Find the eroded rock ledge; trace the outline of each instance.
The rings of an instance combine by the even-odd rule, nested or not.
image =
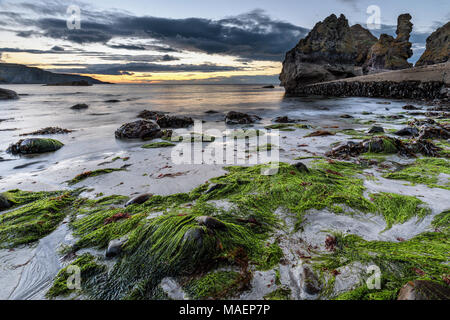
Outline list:
[[[321,83],[298,88],[295,92],[290,93],[294,95],[319,95],[339,97],[348,96],[373,97],[408,99],[421,99],[430,100],[439,99],[445,101],[449,101],[449,89],[444,82],[436,81],[425,82],[417,81],[405,81],[401,82],[385,81],[368,81],[364,82],[354,81],[342,81],[338,82],[333,82]]]

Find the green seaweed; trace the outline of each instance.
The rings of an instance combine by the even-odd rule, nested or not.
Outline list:
[[[184,289],[189,296],[194,300],[217,299],[223,299],[230,298],[237,295],[238,292],[242,290],[241,276],[238,272],[230,271],[215,271],[207,274],[199,279],[194,279],[185,285]]]
[[[93,255],[87,253],[80,256],[73,262],[68,266],[60,270],[55,278],[54,282],[52,286],[46,294],[46,297],[50,299],[58,297],[62,297],[70,295],[71,293],[76,292],[76,288],[70,289],[68,283],[69,277],[74,273],[68,272],[71,271],[68,267],[78,267],[80,271],[81,288],[92,285],[90,282],[92,282],[94,277],[106,270],[105,266],[97,264],[96,259]]]
[[[145,144],[140,148],[149,149],[163,148],[172,147],[176,145],[168,142],[156,142],[155,143]]]
[[[39,193],[22,198],[19,197],[15,199],[34,199],[34,201],[16,209],[0,215],[0,248],[12,248],[17,246],[34,242],[44,237],[54,231],[63,220],[67,214],[69,205],[73,203],[76,198],[70,192],[62,194],[58,196],[53,193],[46,194],[44,193]],[[18,192],[12,192],[17,195]]]
[[[446,159],[432,158],[423,158],[421,159],[417,159],[415,163],[407,166],[399,171],[384,174],[383,177],[390,179],[409,181],[412,185],[420,184],[424,184],[431,188],[440,188],[450,190],[450,180],[447,176],[447,182],[439,183],[439,175],[442,174],[450,175],[450,161]]]
[[[286,287],[282,287],[278,288],[272,292],[264,296],[264,299],[267,300],[284,300],[282,301],[290,300],[291,294],[291,289]]]
[[[417,236],[408,241],[396,242],[374,241],[367,241],[356,235],[336,235],[336,250],[330,254],[324,254],[319,257],[315,258],[315,268],[319,269],[326,273],[357,262],[367,265],[374,265],[379,267],[381,271],[381,290],[369,290],[363,279],[369,275],[361,274],[362,284],[354,289],[333,298],[350,300],[354,299],[361,300],[396,299],[399,290],[405,283],[415,280],[432,280],[444,284],[444,277],[448,276],[449,271],[448,264],[448,250],[450,243],[449,233],[443,232],[428,232]],[[331,279],[335,278],[330,274]]]
[[[106,169],[101,169],[92,171],[88,171],[80,174],[78,175],[74,178],[66,182],[70,185],[74,185],[80,183],[80,182],[89,178],[94,177],[101,175],[108,174],[114,172],[121,171],[125,171],[125,169],[119,168],[110,168]]]

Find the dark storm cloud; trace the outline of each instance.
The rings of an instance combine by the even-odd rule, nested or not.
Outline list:
[[[207,72],[205,73],[213,72],[234,71],[238,71],[243,69],[238,67],[220,66],[213,64],[208,64],[192,65],[188,64],[172,65],[168,65],[149,63],[128,63],[124,64],[107,64],[85,65],[81,68],[66,68],[52,69],[53,72],[66,73],[94,74],[111,75],[131,74],[133,72],[146,72],[150,73],[165,72]],[[54,66],[58,66],[58,64],[54,64]]]
[[[67,40],[77,44],[96,43],[107,44],[111,39],[131,37],[142,39],[152,39],[177,50],[198,51],[213,54],[232,55],[251,59],[277,61],[281,61],[286,51],[290,50],[297,43],[299,39],[305,36],[308,30],[283,21],[274,20],[262,11],[257,10],[241,15],[219,20],[214,20],[198,18],[174,19],[148,16],[140,17],[123,12],[84,10],[82,10],[81,30],[68,30],[65,17],[53,18],[46,17],[32,21],[36,35],[43,35],[50,38]],[[49,3],[44,9],[38,4],[28,4],[26,8],[40,14],[48,14],[52,9]],[[132,46],[129,50],[140,50],[140,46]],[[31,36],[28,34],[20,33],[21,36]],[[60,6],[56,3],[57,10],[61,10]]]

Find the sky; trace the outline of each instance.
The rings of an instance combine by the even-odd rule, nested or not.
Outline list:
[[[414,55],[410,60],[413,64],[424,51],[426,40],[430,33],[450,20],[450,2],[446,0],[419,1],[415,0],[368,0],[323,0],[319,1],[289,0],[278,1],[268,0],[229,0],[225,1],[197,0],[98,0],[89,2],[58,0],[35,1],[19,0],[0,0],[0,62],[25,64],[54,72],[88,75],[100,80],[117,83],[277,83],[285,53],[296,45],[317,23],[333,13],[345,15],[351,24],[359,23],[367,28],[367,19],[375,13],[367,11],[370,6],[379,6],[380,29],[370,29],[377,38],[381,33],[395,34],[398,14],[409,12],[413,17],[414,28],[412,36]],[[79,19],[67,12],[69,5],[79,9]]]

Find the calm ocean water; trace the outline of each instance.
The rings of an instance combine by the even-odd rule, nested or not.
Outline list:
[[[381,100],[364,98],[319,99],[305,98],[285,98],[283,88],[264,89],[259,85],[100,85],[89,87],[58,87],[35,85],[3,85],[2,87],[14,90],[22,96],[19,100],[0,101],[0,130],[0,157],[15,161],[0,161],[0,176],[4,182],[9,177],[17,177],[17,173],[28,173],[65,161],[65,166],[72,159],[92,159],[108,153],[126,152],[136,148],[141,143],[119,141],[114,138],[114,131],[123,124],[137,119],[137,114],[144,109],[165,111],[175,114],[186,115],[204,121],[204,129],[212,128],[226,129],[223,119],[226,112],[233,110],[254,113],[264,118],[262,125],[270,123],[276,116],[285,115],[304,119],[311,123],[340,121],[339,115],[346,114],[360,114],[363,110],[381,114],[386,113],[385,106],[376,103]],[[14,157],[4,152],[9,145],[21,139],[20,134],[31,132],[49,126],[56,126],[77,131],[68,135],[60,135],[50,136],[63,142],[66,146],[57,152],[31,157]],[[79,103],[89,104],[89,109],[80,111],[71,110],[70,107]],[[391,112],[399,111],[403,102],[395,102],[390,106]],[[219,114],[205,114],[209,110],[216,110]],[[106,102],[109,100],[120,100],[116,103]]]

